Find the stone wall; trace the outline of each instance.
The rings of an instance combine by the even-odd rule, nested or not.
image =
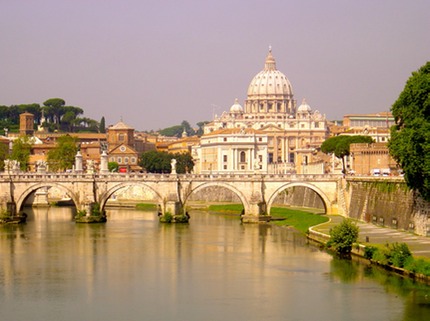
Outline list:
[[[272,204],[272,206],[283,206],[287,205],[288,206],[312,208],[318,209],[324,212],[324,205],[320,196],[312,190],[308,188],[300,186],[295,186],[284,191],[279,194]],[[239,203],[241,202],[238,196],[234,193],[226,188],[220,187],[209,187],[194,193],[190,196],[189,201],[214,202],[228,202]]]
[[[317,209],[324,211],[325,209],[324,204],[320,196],[315,192],[309,188],[301,186],[296,186],[287,189],[280,193],[278,195],[272,204],[272,206],[281,205],[287,205],[295,207],[303,207]]]
[[[242,203],[237,195],[227,188],[221,187],[211,186],[213,187],[208,187],[191,194],[188,200],[190,201],[213,202],[225,202]]]
[[[404,182],[400,179],[348,178],[347,187],[347,192],[349,200],[349,217],[374,224],[402,230],[410,231],[419,235],[430,236],[430,204],[422,199],[415,193],[409,190]]]

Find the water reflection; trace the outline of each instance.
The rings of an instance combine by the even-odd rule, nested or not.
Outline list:
[[[0,236],[0,306],[5,320],[156,320],[357,320],[424,320],[430,318],[427,286],[419,285],[358,261],[345,261],[336,259],[308,243],[302,235],[291,230],[264,225],[241,225],[237,218],[227,218],[202,212],[192,212],[190,225],[173,225],[159,224],[156,213],[121,210],[108,211],[108,222],[104,224],[75,224],[72,219],[75,212],[69,208],[45,208],[29,213],[29,222],[22,226],[2,226]]]

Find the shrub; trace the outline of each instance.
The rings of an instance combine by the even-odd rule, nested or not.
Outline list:
[[[167,212],[162,216],[161,215],[160,222],[167,223],[171,223],[173,220],[173,215],[171,213]]]
[[[429,259],[419,258],[415,259],[411,257],[406,260],[405,265],[405,269],[414,273],[418,274],[422,274],[426,276],[430,276],[430,261]]]
[[[374,254],[379,250],[376,247],[372,246],[366,246],[364,250],[364,256],[365,258],[370,260],[373,259]]]
[[[403,268],[407,259],[408,259],[413,256],[412,255],[411,251],[406,243],[395,243],[387,246],[389,248],[389,252],[388,263],[397,267]]]
[[[359,233],[359,228],[355,223],[348,219],[344,220],[338,225],[334,227],[330,230],[330,238],[327,244],[328,247],[334,250],[337,254],[342,255],[349,255],[352,249],[352,245],[357,241]]]

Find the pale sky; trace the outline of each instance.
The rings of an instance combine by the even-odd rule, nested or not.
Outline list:
[[[229,109],[237,97],[243,106],[250,80],[262,69],[270,44],[279,70],[285,74],[291,82],[298,106],[304,97],[311,107],[318,110],[332,120],[341,119],[344,114],[387,112],[402,90],[411,73],[430,60],[430,0],[213,0],[0,0],[0,105],[39,103],[54,97],[63,98],[68,105],[82,107],[86,116],[99,121],[104,115],[107,126],[121,120],[138,130],[155,130],[179,124],[186,119],[193,127],[197,121],[212,120],[213,115]]]

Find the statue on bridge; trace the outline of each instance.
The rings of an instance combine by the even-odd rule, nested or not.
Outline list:
[[[177,163],[176,159],[172,159],[171,162],[171,174],[176,174],[176,163]]]
[[[47,169],[47,162],[43,160],[38,160],[36,163],[36,169],[37,173],[46,173]]]
[[[8,159],[4,160],[4,166],[5,172],[15,172],[15,173],[19,171],[20,169],[20,162],[16,160],[15,160]]]
[[[88,162],[86,162],[87,168],[87,173],[90,174],[94,174],[95,172],[95,164],[94,160],[90,160],[92,159],[86,161]]]

